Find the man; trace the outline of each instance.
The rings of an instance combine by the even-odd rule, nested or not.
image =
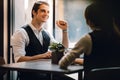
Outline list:
[[[13,34],[11,42],[13,47],[14,56],[15,58],[15,62],[29,61],[32,60],[43,59],[47,59],[51,58],[51,52],[49,51],[48,50],[49,45],[54,42],[58,42],[56,41],[55,41],[52,35],[51,35],[42,27],[45,22],[46,22],[49,17],[49,4],[43,1],[37,1],[34,5],[32,9],[32,19],[31,23],[24,26],[19,30],[18,30]],[[24,72],[24,74],[23,75],[20,71],[20,79],[23,80],[40,80],[44,79],[45,80],[49,80],[50,76],[49,74],[44,74],[30,73]],[[57,26],[63,30],[62,32],[63,34],[63,38],[62,42],[65,47],[67,48],[68,46],[68,42],[67,27],[67,23],[64,21],[60,20],[56,22]]]

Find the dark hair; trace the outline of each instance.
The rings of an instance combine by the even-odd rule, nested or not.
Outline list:
[[[120,5],[120,2],[119,4],[118,0],[89,0],[93,2],[94,3],[86,8],[85,16],[86,20],[90,20],[91,21],[97,25],[99,25],[97,23],[101,24],[98,22],[101,21],[102,24],[103,22],[103,27],[102,25],[100,26],[94,26],[96,29],[97,27],[103,29],[101,30],[105,30],[105,32],[109,32],[109,34],[113,36],[112,34],[114,33],[117,34],[117,35],[120,39],[120,7],[119,9]],[[95,14],[90,12],[93,12],[89,10],[97,8],[96,10],[97,14],[100,14],[97,16],[101,16],[103,17],[99,17],[103,20],[97,20],[97,17],[93,19],[89,16],[92,14],[92,15]],[[103,15],[104,13],[104,17]],[[95,5],[96,4],[98,5]],[[94,10],[93,11],[94,13]],[[98,21],[95,21],[96,20]]]
[[[44,4],[48,6],[50,5],[46,2],[44,1],[38,1],[36,2],[35,2],[33,6],[32,11],[34,10],[36,13],[38,10],[40,5]],[[34,17],[31,11],[32,19]]]
[[[104,6],[101,4],[94,3],[90,5],[86,8],[85,13],[85,17],[88,22],[88,20],[93,23],[95,28],[98,28],[102,30],[108,30],[109,29],[110,31],[110,27],[112,30],[113,26],[113,21],[111,12],[110,8],[106,7],[108,6]]]
[[[120,10],[119,6],[120,8],[120,3],[116,1],[117,2],[114,1],[112,6],[113,10],[113,15],[115,22],[119,29],[120,31]]]

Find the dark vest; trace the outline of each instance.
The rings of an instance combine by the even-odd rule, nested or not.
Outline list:
[[[27,33],[29,37],[29,42],[28,46],[25,47],[26,55],[27,56],[33,56],[39,54],[46,53],[44,52],[48,51],[48,47],[50,43],[50,38],[47,33],[43,30],[42,32],[43,38],[43,45],[41,45],[41,44],[37,38],[32,30],[29,25],[27,25],[23,27]],[[50,75],[46,73],[47,74],[32,72],[18,72],[18,78],[21,80],[40,80],[44,78],[46,79],[44,80],[49,80],[50,79]]]
[[[95,31],[91,33],[89,33],[92,39],[92,51],[90,55],[86,55],[85,53],[84,57],[85,61],[84,62],[84,68],[85,70],[89,70],[95,68],[113,67],[118,66],[116,67],[120,66],[120,42],[117,37],[116,38],[113,34],[113,37],[110,37],[105,33],[101,31]]]
[[[42,32],[43,38],[43,45],[41,45],[41,44],[37,38],[32,30],[28,24],[27,26],[23,27],[27,33],[29,37],[29,42],[28,46],[25,47],[26,55],[27,56],[31,56],[44,53],[48,51],[48,47],[50,43],[50,38],[47,33],[43,30]]]

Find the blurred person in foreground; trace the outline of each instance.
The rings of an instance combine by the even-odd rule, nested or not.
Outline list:
[[[84,36],[78,41],[73,49],[64,56],[62,58],[59,62],[60,68],[67,69],[67,68],[70,64],[74,62],[74,60],[82,54],[84,54],[84,64],[83,62],[84,70],[84,78],[90,70],[96,68],[113,67],[120,67],[120,49],[119,51],[120,45],[120,36],[116,28],[120,28],[117,25],[115,29],[113,18],[113,15],[111,11],[112,11],[111,8],[101,4],[93,3],[86,8],[85,12],[85,16],[86,22],[92,30],[93,31],[89,33]]]

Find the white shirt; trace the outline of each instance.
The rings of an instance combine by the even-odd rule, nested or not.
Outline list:
[[[22,28],[21,28],[17,30],[16,30],[12,37],[11,38],[11,46],[13,47],[13,51],[15,60],[16,63],[21,56],[25,56],[26,52],[25,53],[25,48],[29,43],[29,37],[26,31]],[[29,24],[29,25],[38,39],[42,45],[43,43],[43,37],[41,32],[42,32],[43,28],[42,29],[40,32],[31,24]],[[51,34],[50,34],[44,29],[46,31],[50,38],[50,44],[54,42],[57,42]]]

